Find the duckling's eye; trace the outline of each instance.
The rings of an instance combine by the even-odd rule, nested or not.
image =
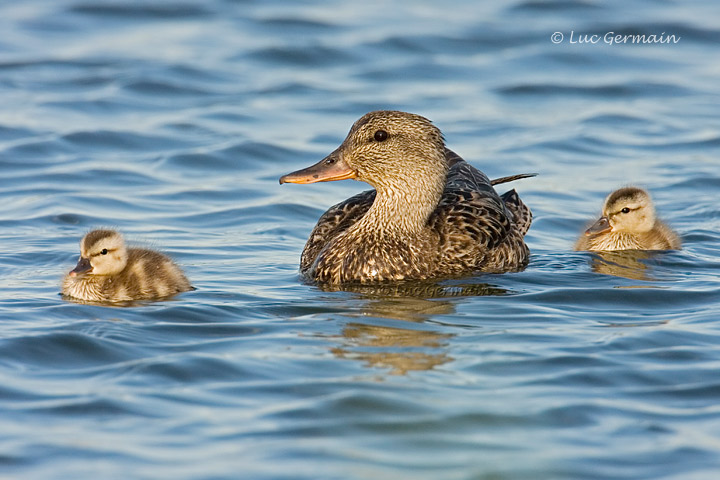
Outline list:
[[[388,138],[388,134],[385,130],[379,130],[375,132],[374,136],[374,140],[378,142],[382,142],[386,140]]]
[[[102,249],[100,253],[103,255],[106,255],[108,252],[108,250],[106,249]]]
[[[630,212],[630,208],[626,207],[625,207],[620,211],[625,214],[626,214]]]

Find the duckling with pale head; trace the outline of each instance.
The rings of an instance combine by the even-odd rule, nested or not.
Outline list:
[[[166,255],[152,250],[137,248],[127,248],[121,234],[113,230],[94,230],[84,236],[81,242],[81,256],[75,268],[64,276],[62,287],[62,294],[77,299],[94,302],[117,302],[159,299],[169,297],[178,293],[194,289],[178,266]]]
[[[625,187],[612,192],[606,199],[602,211],[602,215],[593,225],[588,228],[575,245],[575,250],[596,251],[641,250],[676,250],[681,248],[681,241],[678,235],[667,225],[656,217],[655,209],[649,193],[641,188],[633,187]]]
[[[486,176],[446,147],[440,130],[424,117],[400,111],[375,111],[365,115],[355,122],[343,143],[332,153],[315,165],[280,177],[280,183],[310,183],[348,179],[362,180],[374,187],[332,207],[320,218],[304,248],[299,269],[305,276],[318,283],[341,284],[425,279],[481,272],[503,272],[520,270],[527,264],[529,251],[523,240],[533,217],[513,189],[500,197]],[[521,175],[499,179],[496,184],[526,176]]]

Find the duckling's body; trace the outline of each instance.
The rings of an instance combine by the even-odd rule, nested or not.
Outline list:
[[[681,248],[681,241],[678,235],[667,225],[656,217],[655,210],[650,196],[647,191],[636,187],[625,187],[613,192],[606,198],[603,208],[602,216],[580,237],[575,246],[575,250],[600,251],[635,250],[675,250]]]
[[[171,296],[181,292],[193,289],[180,268],[166,255],[152,250],[137,248],[127,248],[121,235],[114,230],[96,230],[86,234],[81,243],[81,256],[77,266],[63,278],[62,294],[81,300],[99,302],[116,302],[157,299]]]
[[[340,284],[424,279],[475,272],[503,272],[520,270],[527,264],[529,251],[523,239],[531,223],[531,213],[513,190],[500,197],[486,176],[445,147],[440,131],[425,118],[402,112],[381,111],[369,113],[357,121],[341,146],[317,165],[285,176],[280,182],[306,183],[353,178],[370,183],[376,189],[361,193],[332,207],[319,219],[302,253],[300,269],[303,274],[318,282]],[[514,179],[508,176],[497,183]]]

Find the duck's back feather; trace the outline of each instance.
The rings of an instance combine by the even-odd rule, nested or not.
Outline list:
[[[483,173],[464,161],[458,161],[451,167],[446,188],[439,204],[429,221],[431,227],[440,233],[440,261],[439,270],[446,274],[458,274],[469,270],[491,272],[496,272],[521,269],[526,263],[529,253],[523,237],[529,226],[531,219],[531,212],[520,200],[514,189],[500,197],[495,191],[490,180]]]

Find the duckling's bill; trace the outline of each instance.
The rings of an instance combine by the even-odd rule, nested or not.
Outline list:
[[[585,235],[587,236],[605,233],[612,230],[612,226],[610,225],[608,217],[602,216],[591,226],[585,231]]]
[[[283,176],[279,179],[279,184],[288,183],[307,184],[312,183],[352,179],[357,178],[357,173],[353,168],[349,167],[337,150],[319,162],[309,167],[288,174]]]
[[[84,273],[91,271],[93,267],[92,266],[89,259],[81,256],[75,268],[68,273],[72,277],[78,276],[76,275]]]

